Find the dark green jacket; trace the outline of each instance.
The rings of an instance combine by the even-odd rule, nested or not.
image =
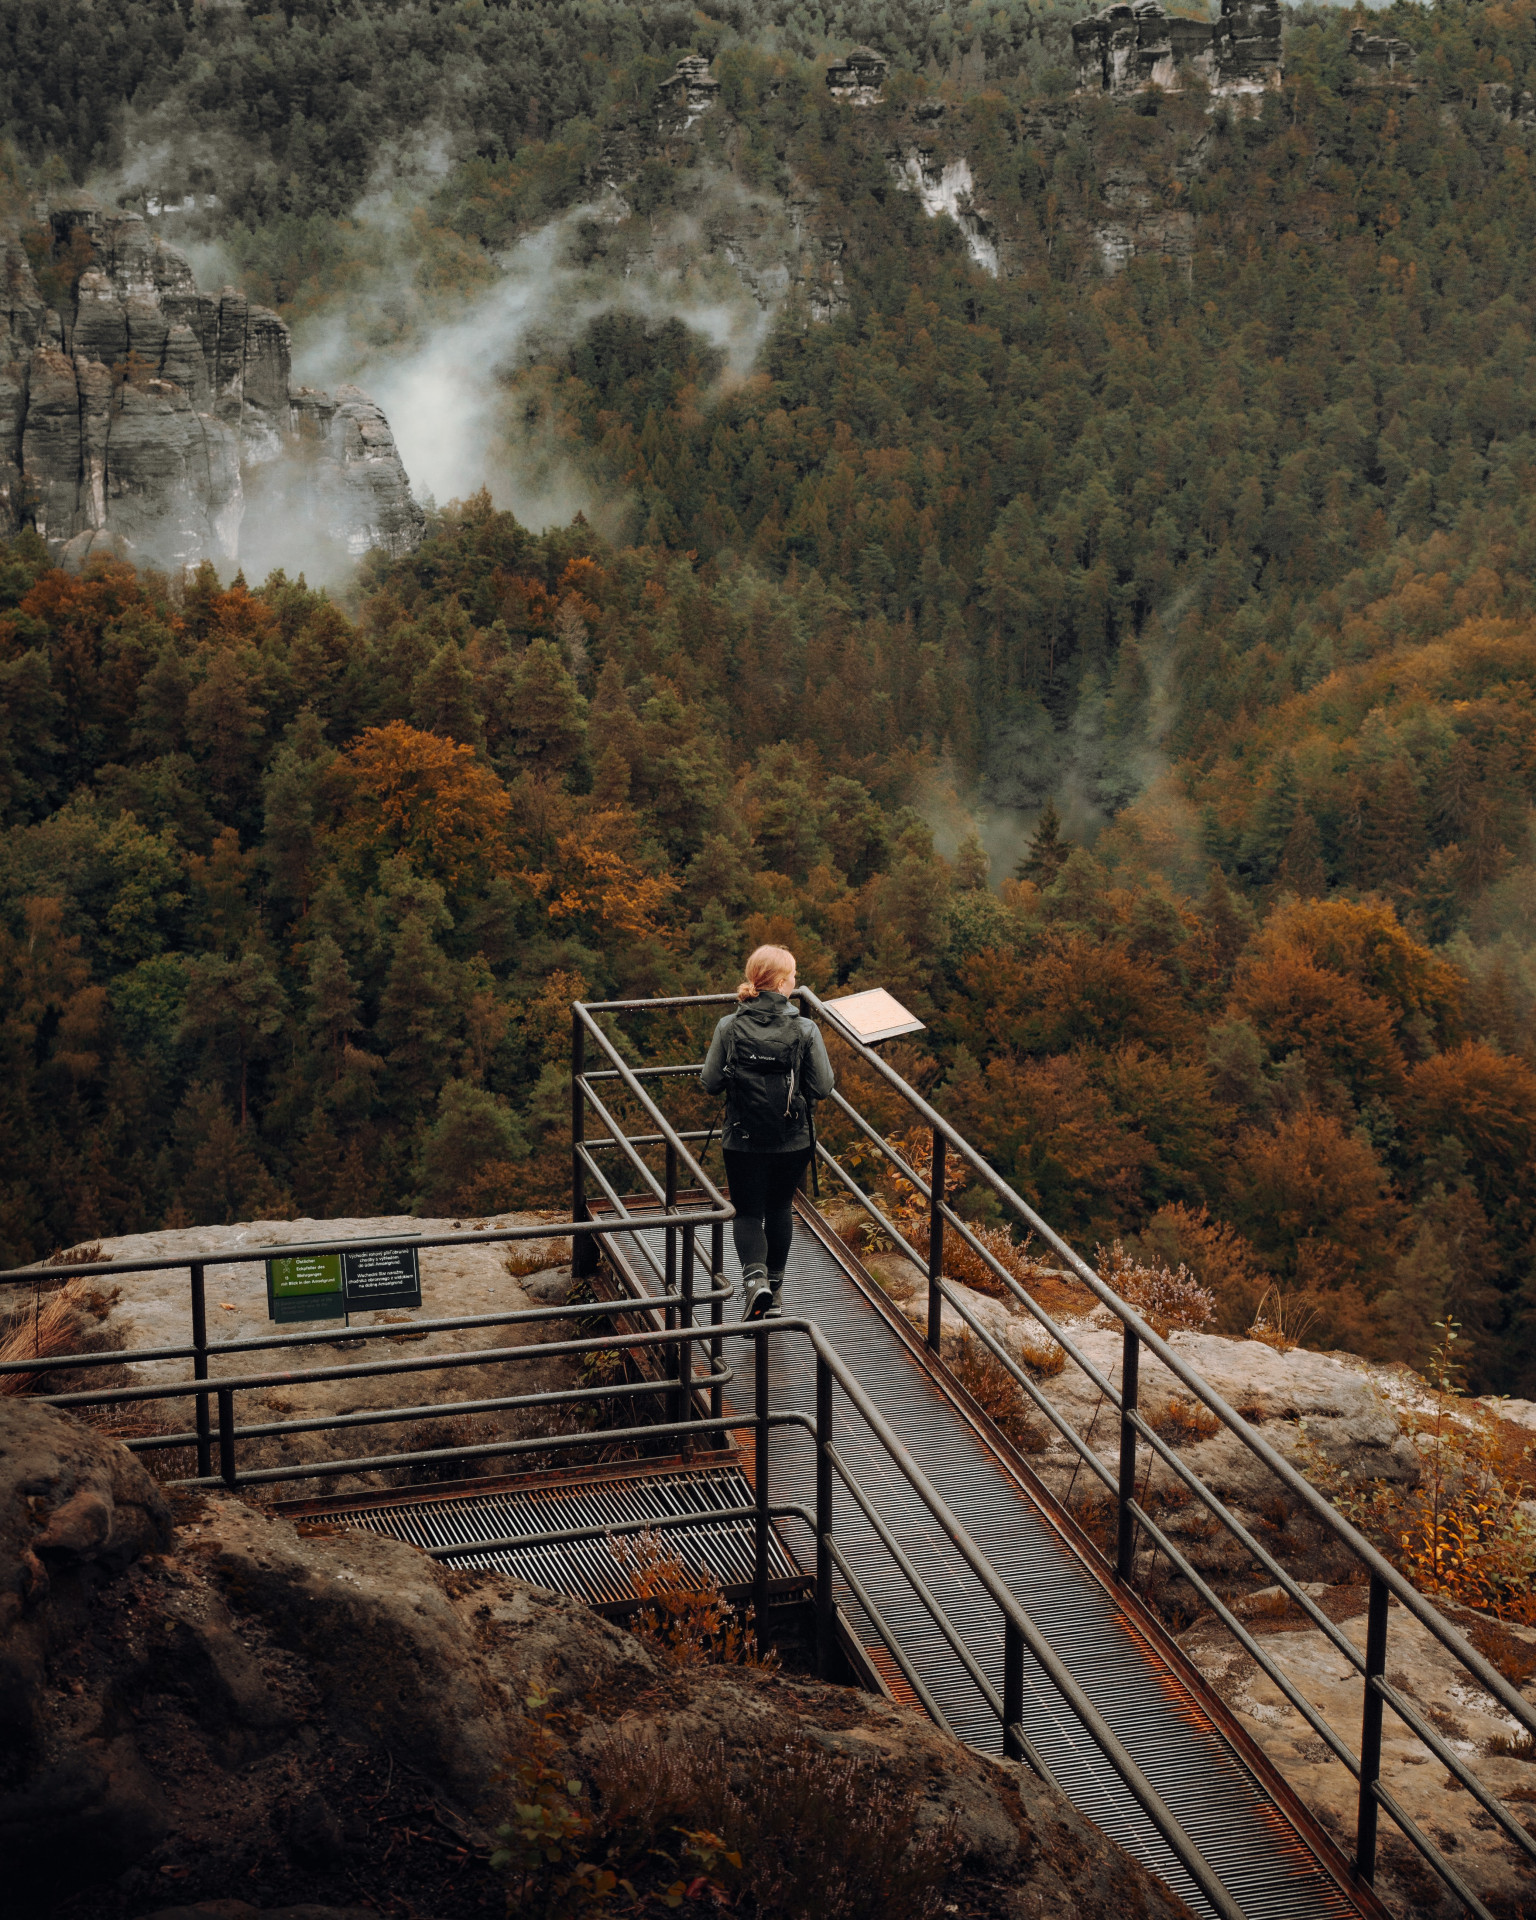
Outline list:
[[[743,1022],[765,1032],[794,1021],[809,1042],[802,1058],[801,1090],[811,1098],[824,1099],[833,1089],[834,1075],[819,1028],[808,1018],[797,1013],[784,994],[766,990],[726,1015],[717,1024],[700,1077],[705,1091],[717,1095],[726,1089],[727,1034],[735,1022]],[[725,1150],[752,1151],[752,1146],[726,1118],[721,1141]],[[777,1151],[787,1152],[806,1151],[811,1145],[809,1126],[804,1124]]]

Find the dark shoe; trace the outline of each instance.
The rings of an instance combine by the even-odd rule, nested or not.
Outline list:
[[[776,1278],[770,1275],[768,1282],[771,1296],[771,1301],[763,1317],[768,1318],[781,1318],[783,1313],[782,1298],[782,1276]]]
[[[756,1321],[772,1316],[775,1310],[775,1295],[764,1279],[751,1283],[747,1290],[743,1314],[744,1321]]]
[[[766,1316],[773,1298],[772,1290],[769,1286],[766,1267],[753,1265],[743,1271],[743,1291],[744,1295],[743,1320],[748,1321],[760,1320]]]

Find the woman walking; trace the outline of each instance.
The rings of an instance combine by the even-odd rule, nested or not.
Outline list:
[[[737,1212],[732,1224],[734,1246],[742,1266],[745,1319],[779,1316],[786,1263],[793,1235],[793,1197],[812,1153],[810,1101],[828,1096],[835,1080],[819,1029],[787,999],[797,983],[795,957],[782,947],[764,945],[752,952],[737,992],[738,1007],[718,1022],[702,1072],[702,1084],[709,1094],[727,1093],[722,1145],[729,1196]]]

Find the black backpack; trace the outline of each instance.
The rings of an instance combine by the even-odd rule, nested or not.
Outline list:
[[[726,1108],[729,1121],[748,1141],[753,1152],[779,1151],[809,1119],[809,1103],[800,1088],[800,1073],[808,1043],[793,1014],[771,1025],[734,1018],[726,1036]]]

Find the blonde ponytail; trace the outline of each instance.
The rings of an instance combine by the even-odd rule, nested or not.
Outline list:
[[[777,990],[774,983],[793,976],[796,968],[795,957],[781,946],[763,945],[753,951],[746,963],[745,978],[736,990],[738,1001],[744,1003],[756,998],[764,990]]]

